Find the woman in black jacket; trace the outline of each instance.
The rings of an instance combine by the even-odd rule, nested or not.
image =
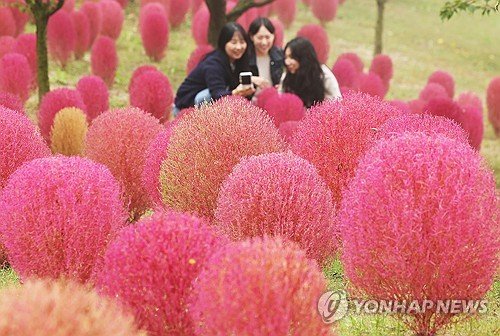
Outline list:
[[[206,101],[215,100],[227,95],[238,95],[246,97],[251,96],[256,90],[252,88],[247,88],[239,85],[239,76],[240,72],[249,71],[248,58],[248,48],[249,38],[242,26],[234,22],[230,22],[223,27],[219,35],[217,49],[207,55],[187,77],[178,89],[175,100],[174,115],[176,115],[180,109],[197,106]]]

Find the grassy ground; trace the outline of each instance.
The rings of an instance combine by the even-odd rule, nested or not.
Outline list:
[[[483,100],[488,82],[495,76],[500,75],[500,51],[498,33],[500,29],[500,14],[494,14],[489,17],[464,13],[454,17],[451,21],[443,22],[439,19],[439,8],[443,1],[429,0],[395,0],[387,2],[384,37],[384,52],[392,57],[394,64],[394,74],[388,99],[414,99],[425,84],[428,76],[438,68],[452,73],[456,81],[456,92],[475,91]],[[367,67],[372,57],[375,15],[375,0],[348,0],[339,10],[335,21],[324,26],[329,33],[331,49],[328,65],[332,65],[337,56],[341,53],[353,51],[359,54]],[[111,91],[111,105],[115,107],[126,106],[128,102],[127,86],[132,72],[138,66],[150,63],[144,54],[137,28],[137,7],[132,3],[127,10],[125,25],[117,44],[120,62],[115,84]],[[186,62],[195,45],[190,32],[190,23],[186,22],[179,28],[170,32],[169,49],[165,58],[155,65],[169,77],[175,90],[185,77]],[[342,320],[339,327],[339,335],[408,335],[404,327],[390,317],[380,316],[350,316]],[[488,295],[490,302],[488,314],[455,326],[445,331],[445,335],[491,335],[500,334],[499,323],[500,284],[498,280]],[[73,62],[64,70],[51,63],[50,75],[52,87],[65,86],[74,86],[80,77],[90,72],[90,58],[88,54],[81,61]],[[488,164],[495,172],[497,186],[500,186],[500,140],[495,138],[485,114],[485,135],[481,151]],[[285,32],[285,40],[291,39],[303,24],[317,22],[306,7],[300,3],[296,22]],[[345,286],[341,268],[338,264],[326,269],[332,289]],[[10,270],[0,270],[0,288],[17,281],[15,274]],[[34,95],[28,102],[30,117],[35,121],[36,99]]]

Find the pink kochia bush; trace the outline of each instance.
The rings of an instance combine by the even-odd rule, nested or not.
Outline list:
[[[393,66],[392,59],[387,55],[379,54],[374,57],[371,64],[369,71],[378,75],[381,79],[384,84],[387,93],[389,87],[390,81],[393,76]]]
[[[274,236],[281,235],[294,242],[301,248],[306,251],[307,257],[312,258],[322,264],[335,254],[338,236],[335,223],[335,208],[332,202],[332,195],[326,184],[319,175],[315,167],[305,160],[290,153],[270,153],[243,159],[234,168],[232,172],[224,182],[219,193],[215,215],[215,222],[232,240],[241,240],[252,237],[269,235]]]
[[[272,9],[277,15],[279,19],[284,25],[285,27],[289,27],[295,19],[296,11],[296,0],[275,0],[272,4]]]
[[[16,27],[16,23],[11,11],[10,8],[6,7],[0,7],[0,36],[15,36],[17,28]]]
[[[19,97],[11,93],[5,92],[0,92],[0,106],[2,106],[23,114],[25,113],[24,108],[23,102],[21,101]]]
[[[281,48],[284,47],[284,29],[285,29],[283,24],[279,19],[275,18],[271,18],[270,20],[275,28],[275,45]]]
[[[260,107],[260,108],[264,109],[268,101],[272,98],[278,95],[278,90],[274,87],[268,87],[259,92],[256,96],[256,103],[255,101],[256,106]]]
[[[459,123],[461,122],[461,118],[462,110],[458,104],[450,98],[444,96],[434,98],[428,101],[424,108],[424,113],[426,113],[438,116],[443,116],[448,118],[454,120]]]
[[[346,274],[357,293],[378,300],[420,301],[459,298],[464,300],[481,299],[491,286],[498,266],[498,254],[500,250],[499,203],[496,195],[494,178],[477,152],[465,144],[437,134],[430,136],[420,133],[407,133],[400,136],[380,141],[369,151],[359,164],[356,175],[345,192],[339,216],[344,244],[343,258]],[[451,321],[454,315],[436,312],[436,305],[422,314],[398,315],[417,335],[435,335],[438,330]]]
[[[287,121],[282,123],[281,123],[278,129],[280,134],[286,142],[289,142],[292,138],[295,133],[296,130],[299,123],[299,121]]]
[[[71,13],[73,24],[75,28],[76,38],[75,48],[74,50],[76,60],[81,59],[85,53],[89,49],[90,39],[90,24],[87,15],[82,11],[77,11]]]
[[[171,107],[174,100],[174,94],[168,77],[159,71],[146,71],[135,79],[129,90],[130,100],[130,105],[137,107],[149,113],[160,120],[168,120],[170,115]]]
[[[78,82],[76,88],[82,98],[83,101],[86,106],[86,111],[87,119],[90,123],[94,119],[99,115],[109,109],[109,94],[108,89],[104,81],[100,77],[92,75],[88,75],[81,78]]]
[[[377,96],[381,98],[384,98],[387,92],[388,88],[377,74],[372,72],[367,73],[369,74],[361,74],[358,79],[358,90],[363,93],[366,93],[373,96]]]
[[[67,277],[83,282],[94,281],[95,275],[101,271],[100,267],[108,242],[118,229],[124,225],[126,217],[120,197],[120,187],[106,167],[84,158],[57,156],[38,159],[26,163],[12,174],[0,197],[0,228],[12,267],[23,279],[31,276],[52,278]]]
[[[194,213],[204,217],[212,218],[216,205],[216,201],[221,185],[242,157],[284,151],[287,146],[280,136],[272,121],[264,111],[252,105],[245,99],[234,97],[223,97],[211,105],[204,106],[183,116],[175,126],[174,131],[170,138],[167,157],[162,164],[160,176],[161,189],[163,201],[166,206],[176,210]]]
[[[359,74],[363,72],[364,66],[363,62],[359,56],[355,53],[344,53],[340,55],[339,55],[337,59],[337,61],[341,60],[342,59],[346,59],[350,61],[352,63]]]
[[[28,61],[31,70],[32,76],[32,87],[37,87],[37,67],[38,65],[36,49],[36,36],[33,32],[29,34],[23,34],[19,35],[16,42],[15,51],[17,53],[24,55]]]
[[[111,171],[114,177],[121,183],[124,193],[125,201],[132,219],[143,214],[150,204],[148,195],[140,183],[145,160],[145,152],[162,128],[157,119],[145,112],[137,108],[124,108],[115,110],[110,110],[98,116],[89,128],[86,137],[86,145],[85,152],[86,156],[95,161],[106,165]]]
[[[111,87],[114,81],[115,76],[118,65],[118,57],[116,49],[115,41],[110,38],[106,36],[101,36],[96,39],[92,48],[91,55],[91,64],[92,74],[96,75],[102,78],[107,85]]]
[[[206,264],[209,257],[227,242],[226,240],[209,227],[207,223],[193,216],[172,212],[165,213],[157,212],[151,217],[143,219],[137,223],[122,230],[110,246],[106,253],[104,266],[106,271],[101,274],[98,286],[103,293],[116,298],[133,312],[140,327],[155,336],[170,335],[193,335],[193,324],[187,312],[187,301],[192,289],[192,283]]]
[[[101,32],[103,16],[100,4],[95,2],[90,1],[86,1],[81,5],[80,10],[86,14],[89,24],[89,43],[88,47],[90,48],[98,35]]]
[[[137,329],[133,317],[114,302],[100,297],[96,292],[74,282],[63,280],[54,281],[48,280],[29,280],[21,286],[13,286],[5,290],[0,297],[0,336],[25,335],[50,336],[58,335],[86,336],[102,336],[109,335],[134,336],[145,335]]]
[[[140,29],[142,42],[147,56],[154,61],[159,62],[164,57],[166,49],[168,45],[169,35],[168,18],[164,8],[160,3],[150,3],[141,8],[140,12],[139,27]]]
[[[205,45],[209,44],[208,39],[207,32],[209,27],[210,13],[206,5],[202,5],[196,12],[192,18],[192,22],[191,29],[192,35],[197,45]]]
[[[16,95],[24,102],[28,99],[32,80],[32,75],[28,61],[25,56],[17,53],[9,53],[0,58],[0,91],[7,92]]]
[[[311,0],[310,2],[311,10],[315,17],[323,23],[333,21],[336,15],[337,11],[338,4],[338,0]]]
[[[297,32],[297,36],[306,38],[311,42],[316,52],[319,62],[322,64],[327,63],[330,47],[328,35],[323,27],[319,25],[315,24],[306,24]]]
[[[317,300],[326,289],[326,283],[324,277],[316,263],[306,257],[305,253],[294,244],[278,238],[265,237],[226,245],[213,255],[195,283],[191,299],[190,312],[193,320],[197,322],[195,326],[197,335],[219,335],[222,329],[226,335],[289,335],[293,336],[306,335],[334,335],[331,326],[324,324],[317,312]],[[242,320],[242,316],[252,317]]]
[[[425,102],[426,103],[435,98],[448,98],[450,99],[445,88],[440,84],[436,83],[428,83],[422,90],[419,95],[419,100],[421,100]]]
[[[46,94],[41,101],[37,116],[40,129],[43,136],[47,141],[50,141],[50,134],[55,115],[62,109],[68,107],[75,107],[81,109],[82,111],[86,111],[86,106],[80,94],[77,90],[65,88],[61,88],[50,91]]]
[[[299,124],[294,136],[290,141],[292,151],[315,165],[333,193],[334,203],[340,202],[342,191],[352,177],[360,159],[373,143],[376,135],[376,129],[390,118],[399,116],[403,113],[399,109],[377,97],[370,96],[362,93],[347,93],[341,101],[333,100],[311,108],[306,116]]]
[[[158,70],[155,66],[149,65],[144,65],[137,67],[132,74],[129,84],[128,88],[129,92],[132,86],[133,86],[136,79],[140,76],[146,72],[151,71],[158,71]]]
[[[10,53],[15,51],[16,40],[14,37],[6,35],[7,36],[1,36],[0,34],[0,58],[2,58],[4,54]]]
[[[500,136],[500,77],[496,77],[491,80],[488,86],[486,94],[487,105],[488,109],[488,117],[490,122],[493,126],[496,136]]]
[[[478,151],[480,150],[481,145],[484,133],[483,114],[483,110],[473,106],[466,106],[461,108],[460,121],[459,119],[460,124],[464,130],[468,133],[469,143],[472,147]]]
[[[190,55],[188,59],[186,69],[186,73],[189,74],[199,63],[205,56],[207,54],[213,50],[213,47],[209,45],[199,45]]]
[[[124,20],[124,12],[122,8],[118,2],[114,0],[100,0],[99,4],[101,8],[102,16],[102,21],[100,34],[109,37],[114,40],[117,40],[121,32]]]
[[[288,121],[298,121],[302,119],[305,113],[305,109],[302,101],[299,97],[294,94],[288,93],[283,93],[281,94],[277,94],[269,98],[265,103],[264,108],[268,113],[273,120],[276,127],[279,127],[281,123]]]
[[[170,7],[171,9],[169,15],[169,20],[172,27],[176,27],[180,26],[181,23],[184,22],[185,18],[186,15],[189,10],[190,5],[190,1],[182,0],[170,0]]]
[[[357,83],[359,76],[359,74],[354,64],[349,60],[344,58],[342,59],[338,59],[333,66],[332,71],[337,79],[338,83],[341,88],[345,87],[353,89],[357,87]]]
[[[453,98],[454,96],[455,84],[453,77],[448,73],[444,71],[439,70],[434,72],[430,75],[428,79],[428,83],[435,83],[439,84],[444,87],[449,98]]]
[[[47,27],[47,40],[48,50],[51,56],[63,67],[67,65],[71,58],[75,49],[77,41],[77,35],[72,17],[67,11],[60,10],[50,17]]]

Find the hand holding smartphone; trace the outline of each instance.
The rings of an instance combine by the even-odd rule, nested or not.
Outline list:
[[[240,84],[241,84],[243,89],[248,89],[253,88],[252,79],[251,81],[252,76],[252,72],[242,72],[239,74],[239,78]]]

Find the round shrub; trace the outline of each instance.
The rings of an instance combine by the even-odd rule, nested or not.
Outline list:
[[[13,37],[8,35],[2,36],[0,34],[0,58],[2,58],[5,54],[14,52],[15,51],[16,39]]]
[[[291,148],[294,153],[314,164],[332,191],[334,202],[338,203],[341,198],[341,192],[353,175],[359,160],[374,142],[377,128],[390,118],[402,115],[401,111],[387,102],[383,102],[380,98],[361,93],[346,93],[341,101],[333,100],[325,102],[310,109],[309,112],[299,124],[294,136],[291,140]]]
[[[29,64],[31,70],[32,78],[32,87],[36,88],[37,84],[37,69],[38,65],[36,47],[36,36],[33,32],[28,34],[22,34],[18,36],[15,48],[15,52],[21,54],[25,56]]]
[[[0,92],[0,105],[7,108],[23,114],[25,113],[24,108],[23,102],[21,101],[19,97],[11,93],[5,92]]]
[[[274,87],[269,87],[260,91],[256,96],[256,100],[255,105],[263,109],[265,108],[265,106],[270,99],[278,95],[278,90]]]
[[[494,129],[496,136],[500,136],[500,76],[492,79],[489,84],[487,89],[486,96],[488,111],[488,118]]]
[[[337,61],[341,60],[342,59],[346,59],[350,61],[355,67],[358,73],[362,73],[364,68],[364,66],[363,62],[359,56],[355,53],[344,53],[340,55],[339,55],[337,59]]]
[[[462,127],[468,134],[469,144],[479,152],[481,145],[484,133],[483,116],[483,110],[476,107],[471,105],[472,106],[466,106],[461,109],[460,119],[459,122]]]
[[[439,70],[434,72],[430,75],[428,79],[428,83],[435,83],[439,84],[444,87],[449,98],[453,98],[454,96],[455,84],[453,77],[448,73],[444,71]]]
[[[28,62],[25,56],[15,53],[9,53],[0,58],[0,91],[7,92],[16,95],[24,102],[29,98],[30,88],[32,80],[32,76]]]
[[[335,254],[337,242],[337,229],[335,223],[335,208],[333,204],[331,192],[313,165],[305,160],[290,153],[270,153],[243,159],[234,167],[232,172],[224,182],[219,192],[215,214],[215,222],[232,240],[241,240],[253,237],[274,236],[281,235],[294,242],[301,248],[306,251],[307,257],[315,259],[321,264]]]
[[[146,330],[152,335],[193,335],[193,324],[187,313],[187,301],[192,289],[192,283],[207,263],[209,257],[227,241],[209,227],[207,223],[195,217],[175,212],[163,213],[159,212],[148,218],[143,219],[137,223],[122,230],[110,246],[105,257],[106,272],[102,273],[98,284],[102,292],[117,299],[133,312],[140,327]],[[145,270],[154,271],[154,277],[149,272]]]
[[[16,31],[15,36],[17,36],[23,32],[25,28],[26,24],[29,20],[29,16],[27,12],[22,11],[17,7],[25,6],[26,4],[24,0],[5,0],[4,3],[10,4],[10,8],[11,12],[16,24]]]
[[[208,39],[207,32],[209,27],[210,13],[206,5],[202,5],[195,13],[192,19],[191,32],[194,39],[197,45],[208,45]]]
[[[360,162],[355,176],[346,190],[339,215],[344,245],[343,260],[346,274],[354,290],[376,300],[428,300],[434,301],[445,298],[481,299],[489,289],[498,266],[498,253],[500,249],[498,199],[496,195],[494,178],[477,152],[467,145],[437,134],[430,136],[420,133],[407,133],[397,137],[379,141]],[[421,335],[433,335],[453,318],[453,314],[439,314],[433,308],[422,314],[400,316],[415,333]]]
[[[275,0],[271,5],[275,14],[277,14],[279,20],[283,23],[285,27],[289,27],[295,19],[296,13],[296,1],[284,0]]]
[[[299,97],[294,94],[288,93],[283,93],[281,94],[277,94],[269,98],[266,102],[264,108],[268,113],[273,120],[276,127],[279,127],[281,123],[288,121],[299,121],[304,117],[305,111],[304,105],[302,101]]]
[[[81,110],[73,107],[65,108],[56,113],[51,131],[51,146],[52,152],[62,154],[67,156],[82,155],[83,153],[84,141],[88,126],[85,113]]]
[[[16,23],[11,11],[10,8],[6,7],[0,7],[0,36],[15,36],[17,28],[16,27]]]
[[[359,75],[358,80],[358,89],[360,92],[368,94],[373,96],[377,96],[381,98],[384,98],[387,91],[388,87],[386,87],[382,80],[377,74],[371,72],[367,74],[363,74]]]
[[[483,105],[481,99],[473,92],[464,92],[459,95],[457,99],[457,103],[462,107],[464,108],[468,106],[471,106],[481,110],[483,110]]]
[[[96,38],[99,34],[102,28],[103,15],[100,4],[95,2],[90,1],[86,1],[81,5],[80,10],[86,14],[89,24],[89,43],[88,47],[90,48],[93,44]]]
[[[77,40],[76,30],[71,15],[66,11],[60,10],[50,16],[47,27],[47,42],[48,50],[52,58],[54,58],[63,68],[66,67],[72,56],[76,46]]]
[[[84,158],[56,156],[33,160],[23,165],[12,174],[0,197],[0,227],[8,253],[10,262],[15,271],[23,279],[34,276],[52,278],[67,277],[82,282],[94,281],[96,273],[101,271],[101,263],[109,240],[124,223],[126,217],[120,197],[120,187],[106,167]]]
[[[264,111],[252,105],[245,99],[240,99],[233,97],[224,97],[210,105],[204,106],[182,117],[176,125],[170,140],[167,157],[162,164],[160,176],[161,190],[163,201],[166,206],[176,210],[194,213],[204,217],[212,218],[215,209],[217,196],[222,183],[242,157],[267,153],[282,151],[287,147],[271,120]]]
[[[426,102],[422,100],[418,99],[414,99],[416,100],[412,100],[408,101],[408,105],[410,109],[411,113],[417,114],[421,114],[425,112],[424,109],[425,105],[426,107]]]
[[[46,141],[50,142],[50,133],[54,120],[56,114],[65,107],[74,107],[84,111],[86,111],[86,106],[83,101],[82,98],[77,90],[65,88],[59,88],[46,93],[42,100],[38,112],[38,119],[40,130]]]
[[[162,128],[157,119],[145,112],[137,108],[123,108],[104,112],[95,119],[87,132],[85,152],[86,156],[107,166],[117,180],[121,183],[131,219],[134,219],[143,214],[150,204],[148,195],[141,183],[141,178],[145,160],[145,152]]]
[[[96,76],[92,75],[88,75],[81,78],[78,82],[76,88],[82,98],[83,101],[86,106],[86,110],[87,120],[90,122],[103,112],[109,110],[109,93],[106,84],[101,77]]]
[[[462,110],[458,104],[451,99],[446,96],[446,97],[441,96],[441,97],[434,98],[428,101],[428,102],[424,107],[424,112],[430,114],[438,116],[443,116],[456,121],[460,124],[461,120]]]
[[[155,139],[152,141],[145,154],[145,162],[142,174],[142,184],[149,196],[152,204],[161,205],[162,203],[162,198],[160,190],[160,171],[161,165],[167,155],[167,149],[172,131],[172,125],[169,125],[157,135]]]
[[[146,71],[134,80],[134,83],[131,85],[129,93],[130,97],[130,105],[137,107],[149,113],[160,120],[168,120],[170,115],[171,108],[174,100],[174,94],[169,79],[162,73],[158,71]]]
[[[392,100],[387,102],[396,107],[406,114],[406,113],[409,114],[413,113],[409,104],[410,103],[400,100]]]
[[[91,53],[91,66],[92,74],[96,75],[102,78],[107,85],[111,87],[114,81],[115,76],[118,65],[118,57],[116,49],[115,41],[107,36],[99,36],[95,41]]]
[[[283,138],[286,142],[290,142],[290,141],[295,133],[299,123],[299,121],[287,121],[282,123],[281,123],[278,129],[279,133]]]
[[[342,59],[338,59],[333,66],[332,70],[337,80],[340,87],[345,87],[355,89],[358,85],[357,81],[359,74],[354,64],[349,60],[344,58]]]
[[[150,3],[141,8],[139,24],[140,28],[142,42],[147,56],[153,61],[158,62],[164,57],[166,49],[168,45],[169,35],[168,18],[162,5],[158,3]]]
[[[75,0],[65,0],[63,5],[61,9],[67,12],[68,13],[72,13],[74,11],[75,5]]]
[[[158,71],[158,70],[155,66],[149,65],[143,65],[138,67],[137,67],[132,74],[129,84],[128,89],[129,93],[131,89],[131,88],[134,84],[135,80],[140,76],[146,72],[151,71]]]
[[[333,21],[336,15],[337,11],[338,4],[338,0],[311,0],[310,3],[311,10],[314,16],[323,24],[327,22]]]
[[[310,41],[314,48],[316,52],[319,62],[322,64],[327,63],[330,47],[328,35],[323,27],[319,25],[315,24],[306,24],[297,32],[297,36],[306,38]]]
[[[74,50],[76,60],[81,59],[89,48],[90,42],[90,24],[86,14],[82,11],[77,11],[71,13],[73,24],[75,28],[76,38],[75,48]]]
[[[195,283],[191,300],[190,311],[193,320],[198,322],[195,327],[198,335],[218,335],[222,329],[226,334],[243,335],[332,335],[331,326],[324,324],[317,314],[317,300],[326,289],[326,283],[322,273],[314,261],[307,259],[305,253],[292,243],[286,243],[278,238],[274,239],[268,238],[257,239],[226,245],[213,255]],[[251,316],[251,319],[242,319],[241,316]]]
[[[213,47],[209,45],[198,45],[196,49],[191,53],[188,59],[186,69],[186,74],[189,74],[209,52],[213,51]]]
[[[387,55],[379,54],[374,57],[371,64],[369,71],[378,75],[382,80],[384,84],[387,89],[389,88],[389,83],[393,76],[393,66],[392,59]]]
[[[169,21],[172,27],[177,27],[181,25],[184,21],[187,13],[189,10],[190,5],[190,1],[180,0],[170,0],[170,7],[171,9],[169,15]]]
[[[100,0],[99,4],[101,8],[102,16],[102,21],[100,33],[101,35],[109,37],[113,40],[117,40],[120,35],[122,28],[124,20],[124,12],[122,8],[118,2],[113,0]]]
[[[132,316],[127,313],[114,302],[100,297],[97,293],[83,286],[73,282],[61,280],[57,281],[43,280],[29,280],[21,286],[13,286],[5,290],[0,297],[0,336],[17,335],[33,335],[44,336],[63,335],[84,336],[105,336],[110,335],[145,336],[143,332],[138,331]]]
[[[282,49],[284,45],[284,28],[285,30],[283,23],[277,18],[271,18],[270,20],[275,28],[275,40],[274,44]]]
[[[445,88],[440,84],[436,83],[428,83],[422,90],[419,95],[419,99],[427,103],[432,99],[437,98],[449,98]]]

